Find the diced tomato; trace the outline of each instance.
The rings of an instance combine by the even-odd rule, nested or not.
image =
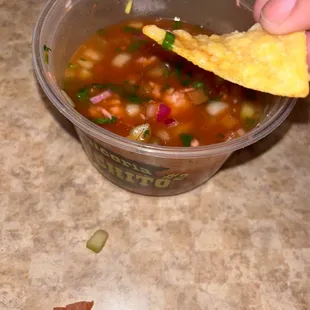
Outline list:
[[[171,92],[166,92],[163,97],[163,100],[165,104],[171,108],[171,116],[175,117],[179,115],[184,113],[185,110],[191,109],[192,105],[192,103],[184,92],[177,90],[175,90]]]
[[[102,114],[101,109],[103,109],[99,106],[90,106],[88,110],[88,113],[91,118],[98,118],[102,117]]]
[[[118,105],[111,107],[109,110],[112,115],[115,116],[120,119],[124,118],[126,113],[125,108],[119,105]]]
[[[238,123],[238,122],[234,117],[229,114],[226,114],[223,118],[222,117],[220,121],[227,129],[231,129],[235,127]]]

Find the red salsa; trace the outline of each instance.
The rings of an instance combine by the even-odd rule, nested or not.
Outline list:
[[[183,29],[194,35],[210,33],[202,27],[172,20],[156,19],[138,19],[124,22],[99,30],[84,43],[76,52],[71,59],[65,73],[65,91],[74,102],[76,110],[95,124],[124,137],[140,142],[171,146],[179,146],[194,147],[226,141],[243,135],[257,125],[263,112],[263,106],[259,101],[256,93],[224,80],[207,71],[201,69],[170,51],[168,46],[173,43],[173,38],[167,37],[164,48],[142,34],[142,26],[149,24],[155,24],[168,30],[177,29]]]

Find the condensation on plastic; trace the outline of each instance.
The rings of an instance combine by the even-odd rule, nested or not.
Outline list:
[[[236,6],[235,0],[210,1],[202,0],[135,0],[131,16],[124,13],[127,0],[103,0],[99,1],[89,0],[49,0],[39,18],[33,34],[33,58],[34,68],[38,79],[44,91],[51,101],[62,114],[74,124],[84,149],[94,166],[107,178],[121,187],[140,194],[162,196],[182,193],[192,189],[203,183],[216,173],[232,152],[252,144],[266,136],[281,124],[286,118],[296,102],[292,99],[261,94],[267,108],[259,126],[242,137],[226,142],[213,145],[194,148],[186,148],[166,147],[136,143],[114,134],[92,123],[77,112],[68,101],[61,91],[63,75],[65,67],[72,54],[81,43],[97,29],[118,21],[135,16],[157,16],[171,18],[177,16],[189,22],[201,24],[218,33],[230,32],[234,30],[247,30],[253,23],[251,10],[255,1],[247,0],[240,1],[240,7]],[[49,65],[44,64],[43,44],[51,48]]]

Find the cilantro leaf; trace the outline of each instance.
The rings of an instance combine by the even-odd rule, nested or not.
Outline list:
[[[136,33],[142,31],[138,29],[130,26],[126,26],[123,28],[124,32],[131,33]]]
[[[222,133],[218,133],[217,136],[218,139],[224,139],[225,137]]]
[[[187,86],[192,83],[191,82],[191,81],[187,79],[183,80],[181,82],[182,87],[183,86]]]
[[[47,64],[49,63],[49,54],[48,54],[51,49],[45,45],[43,46],[44,56],[44,63]]]
[[[144,45],[148,42],[145,40],[138,40],[140,41],[136,41],[129,45],[127,49],[130,52],[134,52],[138,50]]]
[[[122,87],[120,85],[109,83],[102,84],[98,83],[94,83],[93,85],[92,83],[92,87],[98,89],[109,89],[114,92],[120,94],[122,91]]]
[[[97,34],[100,35],[104,35],[106,31],[104,28],[101,28],[97,30]]]
[[[146,130],[143,134],[143,135],[144,140],[146,137],[150,135],[150,130]]]
[[[181,133],[180,138],[182,142],[185,147],[190,147],[191,143],[191,142],[193,139],[193,135],[189,134],[182,134]]]
[[[129,95],[127,98],[128,101],[138,104],[142,104],[145,100],[142,98],[136,95]]]
[[[92,84],[92,87],[98,89],[103,89],[107,88],[107,84],[103,84],[96,83]]]
[[[175,36],[174,34],[170,32],[166,32],[166,34],[163,42],[162,43],[162,47],[166,50],[171,50],[173,49],[173,45],[175,40]]]
[[[179,20],[175,20],[172,26],[174,30],[175,29],[176,31],[176,29],[180,29],[181,27],[181,21]]]
[[[197,89],[198,89],[204,88],[204,83],[200,81],[196,81],[192,83],[192,86]]]
[[[85,88],[81,89],[81,90],[77,92],[76,97],[81,101],[88,100],[89,98],[89,92],[87,88]]]
[[[162,89],[161,91],[164,92],[170,88],[171,87],[167,84],[165,84]]]
[[[182,71],[183,68],[181,64],[178,64],[175,69],[175,73],[176,77],[180,80]]]
[[[171,73],[170,73],[169,69],[166,68],[163,73],[163,75],[166,79],[167,78],[169,77]]]
[[[254,128],[258,122],[256,119],[251,118],[247,118],[244,120],[245,128],[248,130],[250,130]]]
[[[70,63],[69,62],[68,67],[72,69],[76,69],[78,66],[79,65],[75,64]]]
[[[43,49],[46,53],[47,52],[51,51],[51,48],[50,48],[45,45],[44,45]]]
[[[106,117],[107,118],[100,118],[92,119],[93,122],[97,124],[113,124],[117,122],[117,117],[113,116],[112,117],[111,119]]]

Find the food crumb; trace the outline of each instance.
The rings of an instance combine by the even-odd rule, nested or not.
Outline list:
[[[133,0],[129,0],[126,6],[125,11],[126,14],[130,14],[132,9],[133,4]]]

